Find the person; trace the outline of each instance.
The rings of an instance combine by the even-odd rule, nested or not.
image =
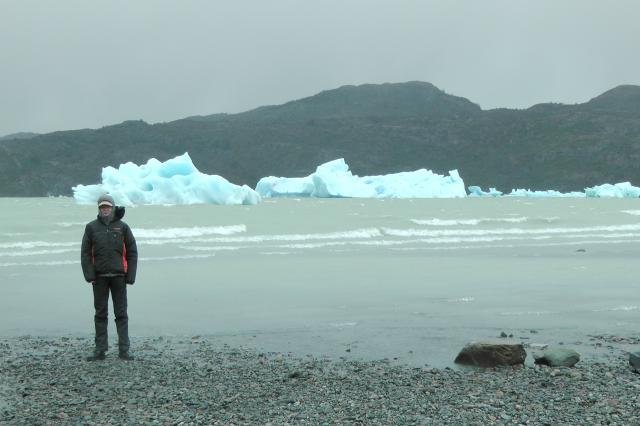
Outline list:
[[[119,358],[127,361],[135,359],[130,353],[130,344],[128,330],[127,297],[127,286],[135,283],[138,253],[135,239],[129,226],[121,220],[125,211],[124,207],[116,207],[112,196],[105,194],[98,198],[98,217],[86,225],[81,246],[81,264],[85,280],[92,284],[95,310],[95,348],[93,353],[87,357],[87,361],[104,360],[108,347],[108,300],[111,293],[118,337]]]

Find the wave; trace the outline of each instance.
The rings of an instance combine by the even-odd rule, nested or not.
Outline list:
[[[242,249],[251,248],[251,246],[179,246],[180,249],[192,251],[233,251]]]
[[[23,266],[48,266],[69,265],[80,264],[80,260],[59,260],[57,261],[47,261],[25,262],[8,262],[0,263],[0,267]]]
[[[212,253],[213,254],[204,254],[180,255],[170,256],[148,257],[143,257],[139,258],[139,262],[156,261],[177,260],[196,259],[200,259],[213,257],[216,255]]]
[[[191,238],[170,238],[170,235],[181,235],[185,229],[197,236],[199,228],[168,228],[169,232],[163,234],[164,238],[146,240],[142,238],[138,239],[139,246],[174,244],[181,250],[205,252],[232,251],[255,248],[279,251],[314,249],[341,246],[351,246],[389,247],[405,245],[427,245],[433,247],[421,247],[427,249],[434,247],[445,248],[449,245],[455,245],[459,248],[474,248],[484,243],[483,247],[524,247],[527,240],[531,242],[547,240],[570,239],[575,241],[556,243],[560,245],[580,244],[625,243],[636,241],[640,235],[640,224],[629,225],[570,228],[523,229],[519,228],[493,229],[456,229],[434,230],[417,229],[365,228],[350,231],[306,234],[286,234],[219,237],[195,236]],[[80,242],[24,241],[0,244],[0,257],[20,257],[62,254],[80,250]],[[209,227],[204,232],[243,232],[244,224],[234,228],[228,227]],[[523,241],[518,244],[503,245],[489,244],[509,241]],[[554,242],[547,242],[540,246],[554,246]],[[420,246],[409,250],[420,250]]]
[[[77,226],[85,226],[86,224],[86,222],[59,222],[55,224],[56,226],[66,228]]]
[[[447,299],[446,302],[453,303],[465,303],[474,302],[475,300],[475,298],[470,296],[468,297],[464,297],[452,299]]]
[[[136,239],[172,239],[188,237],[197,237],[211,235],[231,235],[246,232],[246,225],[242,224],[240,225],[219,226],[209,227],[198,227],[166,228],[135,228],[132,231]]]
[[[531,247],[542,247],[565,246],[579,246],[605,244],[615,244],[636,243],[640,243],[640,239],[611,240],[607,241],[601,240],[571,241],[560,242],[538,243],[505,244],[470,245],[458,246],[446,246],[414,247],[392,247],[391,250],[400,251],[440,250],[457,250],[480,249],[514,248]]]
[[[386,235],[398,237],[418,237],[427,236],[432,237],[462,235],[516,235],[565,234],[578,234],[588,232],[593,232],[640,231],[640,223],[636,224],[596,226],[590,227],[558,228],[528,229],[522,228],[479,229],[453,229],[441,230],[407,229],[381,228],[381,231]]]
[[[180,248],[198,251],[233,250],[229,248],[185,245],[195,243],[204,244],[208,243],[229,244],[255,244],[278,241],[286,242],[322,240],[368,239],[383,236],[378,228],[368,228],[339,232],[304,234],[286,234],[228,237],[221,237],[207,238],[207,235],[216,234],[232,234],[246,231],[246,225],[222,226],[220,227],[192,228],[139,229],[134,231],[139,246],[151,245],[182,244]],[[23,241],[8,243],[0,243],[0,249],[11,250],[15,251],[3,253],[7,256],[21,256],[62,253],[66,251],[80,250],[80,241],[72,242]],[[68,248],[69,249],[49,250],[48,252],[44,250],[31,252],[18,250],[28,250],[42,248],[59,248]],[[154,235],[154,239],[144,239],[150,235]],[[238,247],[232,249],[245,248],[249,247]],[[178,239],[174,236],[183,236]]]
[[[356,326],[359,323],[355,322],[341,322],[337,323],[329,323],[329,326],[337,328],[352,327]]]
[[[440,219],[436,218],[430,219],[411,219],[412,222],[418,225],[437,226],[452,226],[467,225],[476,226],[483,223],[498,223],[502,222],[511,223],[522,223],[527,221],[528,217],[516,217],[512,218],[489,218],[467,219]]]
[[[523,241],[521,236],[495,236],[457,237],[441,237],[398,240],[380,239],[360,240],[311,242],[284,244],[269,244],[257,246],[252,245],[230,246],[223,245],[205,246],[179,246],[180,249],[191,251],[232,251],[255,248],[292,249],[313,249],[340,246],[395,246],[415,244],[428,244],[432,247],[415,247],[408,250],[451,248],[440,244],[479,243],[485,243],[509,241]],[[533,246],[576,245],[607,243],[625,243],[633,240],[619,238],[640,238],[640,233],[627,233],[623,234],[592,234],[570,235],[559,235],[554,238],[578,238],[581,240],[555,243],[529,244]],[[549,240],[554,237],[549,235],[539,235],[531,237],[524,241],[534,241]],[[523,244],[495,245],[484,245],[480,247],[518,247],[527,245]],[[603,241],[595,240],[584,241],[588,238],[595,238],[610,239],[613,241]],[[469,246],[456,246],[456,248],[471,248],[478,247],[477,245]]]
[[[80,260],[55,260],[53,261],[44,261],[22,262],[6,262],[0,263],[0,267],[25,266],[48,266],[71,265],[80,265]],[[199,259],[208,258],[215,256],[215,254],[193,254],[189,255],[164,256],[152,257],[143,257],[139,258],[139,262],[159,261],[174,260]]]
[[[14,257],[29,256],[48,255],[59,254],[78,251],[75,249],[55,249],[53,250],[42,250],[20,251],[4,252],[0,252],[0,258],[5,257]]]
[[[304,241],[308,240],[341,239],[373,238],[382,236],[382,232],[377,228],[365,228],[351,231],[347,231],[324,233],[296,234],[285,234],[263,235],[235,237],[196,238],[179,238],[168,241],[160,239],[153,239],[144,241],[144,244],[153,245],[158,245],[170,243],[186,244],[195,242],[204,243],[259,243],[273,241]]]
[[[560,217],[556,216],[552,216],[550,217],[539,217],[530,219],[530,222],[535,223],[540,223],[549,224],[560,221]]]
[[[76,242],[59,242],[37,241],[20,241],[22,242],[4,243],[0,243],[0,249],[31,249],[39,247],[67,247],[80,246],[80,241]]]
[[[640,308],[639,306],[632,305],[630,306],[618,306],[610,308],[601,309],[597,309],[593,311],[595,312],[618,311],[632,311],[639,310]]]

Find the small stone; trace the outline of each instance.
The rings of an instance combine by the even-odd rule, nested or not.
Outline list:
[[[524,363],[526,357],[526,353],[522,344],[514,341],[501,341],[494,341],[474,342],[467,345],[460,351],[454,362],[459,364],[483,367],[510,366]]]
[[[582,374],[580,372],[576,371],[573,371],[568,375],[572,378],[577,380],[581,380],[582,378]]]
[[[562,348],[553,348],[545,350],[542,354],[534,354],[534,359],[536,364],[548,365],[552,367],[573,367],[580,359],[580,354],[574,350]]]
[[[548,344],[532,343],[528,345],[531,349],[538,350],[544,350],[548,348]]]
[[[629,354],[629,363],[633,371],[637,373],[640,373],[640,352],[634,352]]]
[[[550,374],[553,377],[555,377],[563,375],[563,372],[561,370],[557,369],[553,369]]]

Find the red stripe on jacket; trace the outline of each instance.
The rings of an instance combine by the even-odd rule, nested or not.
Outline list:
[[[124,243],[123,244],[123,251],[122,260],[125,274],[127,273],[128,269],[128,263],[126,257],[126,247]]]

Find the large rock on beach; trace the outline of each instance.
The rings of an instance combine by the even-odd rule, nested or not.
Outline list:
[[[561,348],[549,348],[542,352],[533,354],[534,358],[536,364],[554,367],[573,367],[580,359],[580,354],[573,349]]]
[[[497,341],[489,341],[473,342],[468,344],[463,348],[455,359],[455,363],[465,365],[481,367],[511,366],[524,364],[526,353],[523,344],[516,341],[510,341],[501,339]]]
[[[629,363],[632,370],[633,371],[637,373],[640,373],[640,352],[636,352],[634,353],[630,353],[629,356]]]

